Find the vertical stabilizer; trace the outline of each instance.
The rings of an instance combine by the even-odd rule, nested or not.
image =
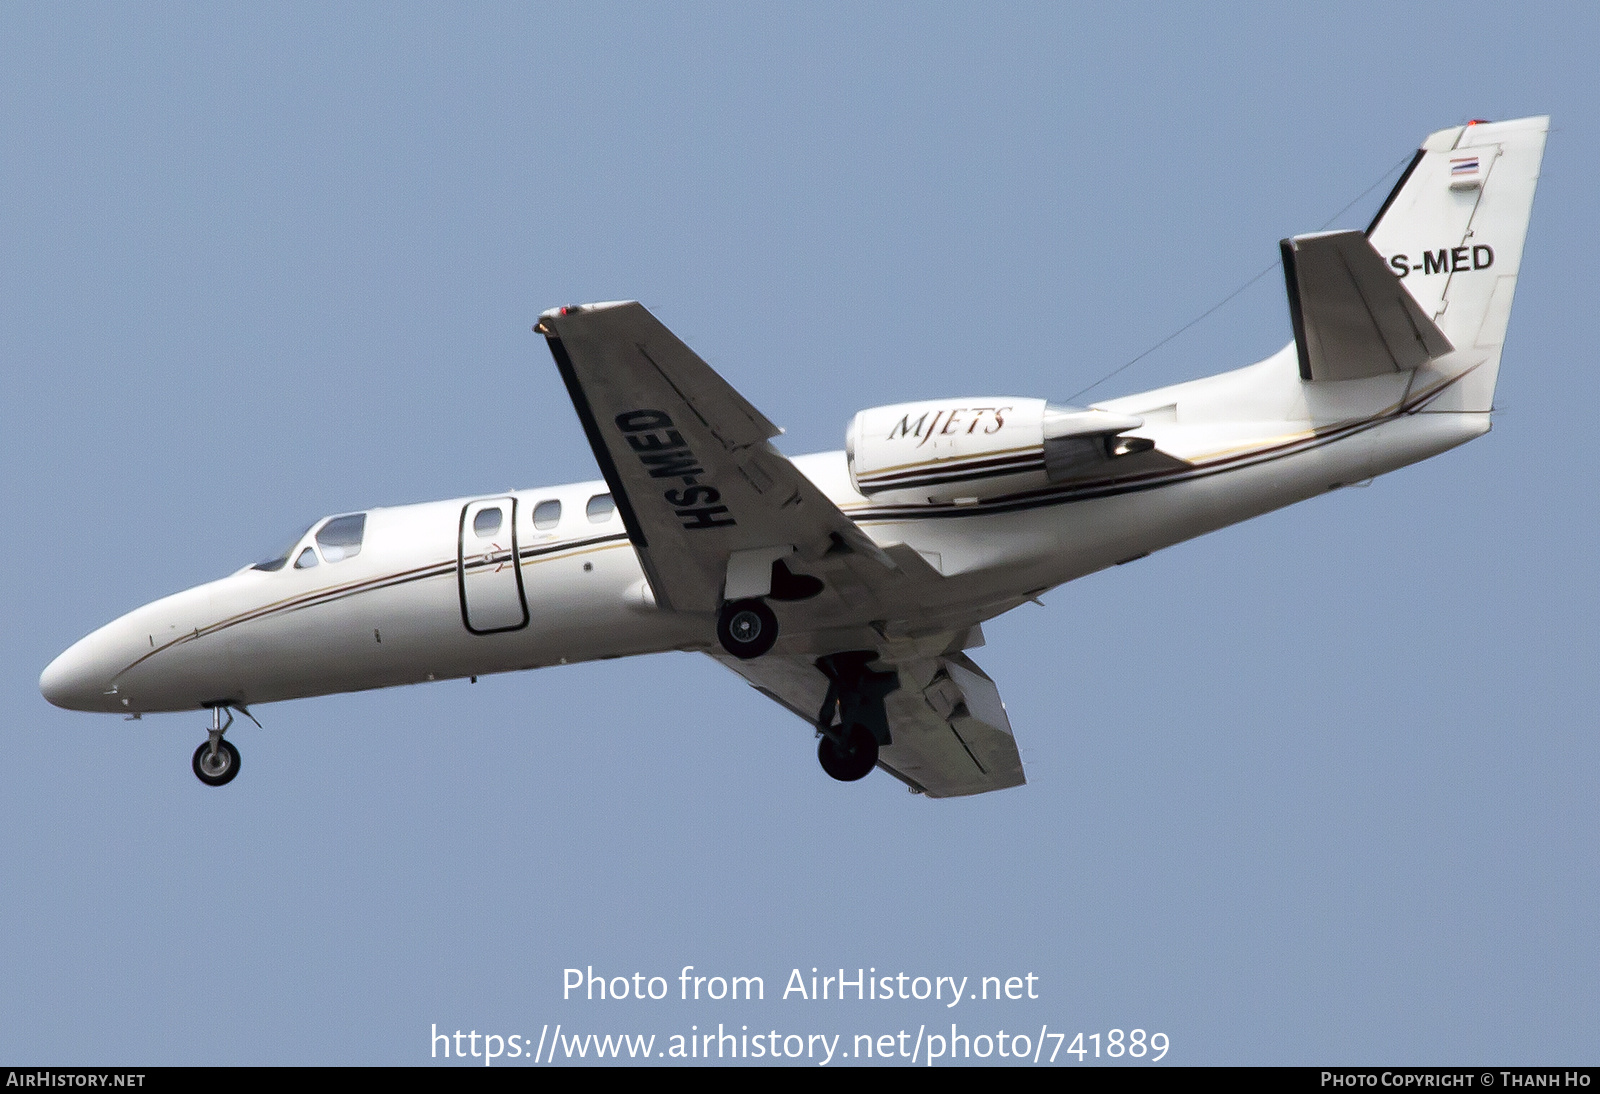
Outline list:
[[[1457,351],[1449,368],[1472,370],[1452,387],[1430,409],[1453,411],[1487,411],[1492,408],[1495,385],[1548,126],[1547,116],[1495,123],[1478,122],[1437,132],[1428,138],[1368,230],[1369,241]]]

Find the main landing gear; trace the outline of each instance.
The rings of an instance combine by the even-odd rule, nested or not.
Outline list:
[[[899,687],[898,673],[868,669],[866,665],[877,657],[876,651],[849,651],[820,657],[815,664],[829,679],[829,688],[817,718],[819,762],[828,775],[839,781],[856,781],[868,775],[876,765],[880,747],[892,743],[883,699]]]
[[[878,743],[864,725],[858,724],[841,733],[842,727],[835,727],[835,736],[824,734],[818,742],[818,759],[824,771],[837,781],[857,781],[869,774],[876,765],[879,751]]]
[[[746,598],[724,603],[719,613],[717,631],[719,642],[728,653],[742,660],[754,659],[768,652],[777,640],[779,627],[776,617],[764,599]],[[812,575],[793,573],[780,558],[772,563],[770,589],[766,595],[768,599],[786,602],[807,600],[820,594],[824,587],[822,580]]]
[[[201,744],[194,753],[192,764],[195,775],[208,786],[222,786],[233,780],[239,771],[240,763],[240,754],[234,745],[224,739],[223,735],[233,722],[232,710],[218,704],[212,707],[213,720],[207,741]]]
[[[746,599],[725,603],[718,616],[717,636],[724,649],[736,658],[747,660],[761,656],[770,650],[778,638],[778,624],[775,615],[764,601],[757,599]]]

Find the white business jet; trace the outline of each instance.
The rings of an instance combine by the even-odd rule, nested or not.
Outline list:
[[[781,431],[636,302],[601,303],[548,310],[534,329],[544,335],[604,477],[596,482],[328,516],[271,559],[136,610],[84,637],[43,670],[41,693],[61,708],[129,714],[209,708],[212,728],[192,759],[201,781],[222,786],[240,771],[239,751],[224,736],[236,712],[274,701],[670,650],[705,651],[816,729],[821,767],[837,780],[858,780],[877,767],[928,797],[967,795],[1022,785],[1025,773],[998,689],[965,652],[982,644],[981,623],[1066,582],[1225,526],[1439,454],[1486,432],[1548,121],[1541,117],[1454,127],[1430,135],[1367,230],[1302,235],[1280,243],[1295,341],[1271,357],[1240,370],[1078,408],[1007,395],[934,400],[862,410],[848,429],[845,451],[787,459],[768,442]]]

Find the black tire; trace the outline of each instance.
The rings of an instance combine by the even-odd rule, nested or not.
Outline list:
[[[755,598],[726,603],[719,614],[716,634],[723,648],[737,658],[747,660],[761,656],[771,649],[778,637],[778,623],[771,609],[762,601]]]
[[[240,766],[240,754],[232,743],[223,738],[219,745],[215,763],[211,762],[211,746],[209,740],[201,744],[194,754],[192,765],[195,775],[208,786],[222,786],[233,780],[238,773]]]
[[[877,762],[879,747],[871,732],[863,725],[857,724],[852,726],[847,736],[847,746],[841,749],[828,735],[819,740],[818,759],[825,772],[834,779],[847,782],[860,780],[872,771]]]

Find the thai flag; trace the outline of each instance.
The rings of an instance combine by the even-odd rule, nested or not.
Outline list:
[[[1479,158],[1475,156],[1451,159],[1451,178],[1461,177],[1478,173],[1479,167]]]

